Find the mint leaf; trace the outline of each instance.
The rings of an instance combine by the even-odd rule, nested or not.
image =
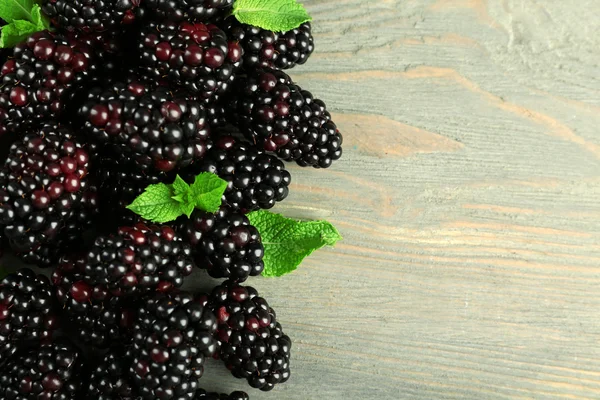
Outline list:
[[[174,195],[174,199],[181,202],[186,202],[185,200],[187,196],[187,195],[190,191],[190,185],[185,182],[178,174],[172,186],[173,187]]]
[[[276,32],[285,32],[296,28],[312,19],[303,6],[295,0],[236,0],[234,4],[233,15],[242,23],[258,27]]]
[[[147,220],[157,223],[163,223],[172,221],[176,219],[184,213],[182,209],[181,203],[173,199],[173,189],[168,185],[161,183],[148,186],[143,194],[136,198],[127,208]]]
[[[8,11],[12,16],[16,16],[21,18],[11,18],[0,15],[4,19],[10,23],[2,28],[0,39],[0,48],[7,48],[12,47],[24,41],[31,35],[36,32],[42,31],[49,28],[49,21],[42,15],[40,6],[36,4],[32,4],[28,13],[21,11],[30,4],[27,3],[20,7]],[[7,14],[6,3],[12,4],[15,0],[0,0],[0,14]]]
[[[262,210],[249,213],[248,217],[252,225],[256,227],[261,235],[265,251],[263,260],[266,265],[262,276],[271,277],[278,277],[294,271],[304,259],[315,251],[327,245],[332,246],[342,238],[336,228],[330,223],[326,221],[311,221],[303,222],[287,218],[281,215]]]
[[[34,19],[32,15],[32,11],[36,5],[39,10],[39,7],[34,0],[0,0],[0,18],[10,24],[12,22],[18,20],[26,20],[35,24]]]
[[[208,212],[214,213],[219,209],[222,203],[222,197],[227,187],[228,183],[213,173],[202,173],[196,177],[194,182],[190,187],[193,200],[196,208]]]
[[[7,25],[2,27],[1,31],[0,40],[0,48],[8,48],[13,47],[18,44],[24,41],[32,34],[38,31],[37,27],[29,21],[22,20],[14,21]]]

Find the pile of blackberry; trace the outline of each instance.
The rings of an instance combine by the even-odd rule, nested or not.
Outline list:
[[[252,287],[241,284],[262,274],[269,254],[249,213],[272,208],[289,196],[291,182],[290,163],[326,169],[342,156],[342,137],[324,103],[299,86],[284,71],[306,63],[314,50],[312,27],[308,22],[282,33],[240,23],[233,12],[235,0],[40,0],[39,5],[52,28],[31,34],[11,49],[0,49],[0,251],[15,257],[2,259],[0,287],[0,398],[4,399],[195,400],[249,400],[243,390],[225,394],[204,391],[201,379],[210,358],[220,359],[236,378],[246,379],[249,387],[269,391],[290,379],[291,340],[284,332],[274,310]],[[128,207],[142,194],[151,196],[155,187],[166,188],[168,201],[175,202],[180,177],[191,185],[200,174],[214,174],[227,183],[220,206],[192,209],[161,224],[144,220]],[[186,291],[193,273],[197,279],[218,280],[209,294]],[[151,199],[143,207],[162,207]],[[30,265],[20,269],[7,259]]]

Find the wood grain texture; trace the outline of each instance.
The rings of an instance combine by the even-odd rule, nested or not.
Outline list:
[[[600,117],[600,2],[593,0],[559,1],[473,0],[305,0],[313,17],[318,50],[309,63],[290,73],[302,85],[327,102],[345,136],[345,158],[328,171],[293,169],[294,184],[290,198],[276,209],[284,214],[304,218],[326,218],[336,224],[346,239],[335,248],[313,254],[295,274],[276,280],[260,279],[252,282],[272,302],[294,343],[292,380],[269,394],[250,392],[254,400],[431,399],[583,399],[600,398]],[[209,368],[204,383],[212,389],[241,387],[221,370]]]
[[[334,249],[326,249],[311,256],[296,273],[279,279],[256,279],[251,282],[272,304],[288,334],[294,339],[292,380],[270,393],[250,392],[252,400],[539,399],[600,399],[600,83],[600,3],[596,0],[303,0],[314,18],[317,51],[308,64],[291,72],[292,77],[327,103],[345,136],[345,157],[326,172],[291,167],[294,183],[289,199],[275,209],[291,217],[331,220],[346,238]],[[227,391],[246,387],[245,382],[232,379],[220,364],[211,360],[202,384],[209,389]],[[208,288],[215,282],[202,277],[192,286]]]

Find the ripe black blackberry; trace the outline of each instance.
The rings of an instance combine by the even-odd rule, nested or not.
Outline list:
[[[221,394],[213,392],[207,392],[203,389],[199,389],[195,396],[193,400],[249,400],[249,397],[247,393],[239,391],[236,391],[230,394]]]
[[[74,89],[80,86],[86,79],[91,68],[95,63],[94,51],[84,42],[71,35],[67,36],[47,31],[34,33],[25,41],[14,48],[13,56],[2,67],[0,71],[1,82],[0,89],[0,132],[19,130],[55,119],[64,111],[66,102],[73,93]]]
[[[232,11],[234,0],[144,0],[143,5],[146,9],[156,14],[159,19],[168,19],[176,21],[197,21],[204,22],[211,21],[211,22],[219,20],[225,17]]]
[[[62,259],[51,277],[56,288],[56,295],[65,317],[69,320],[71,328],[82,342],[99,348],[105,348],[115,344],[125,345],[129,340],[134,317],[134,300],[129,299],[125,301],[110,294],[104,287],[86,284],[84,272],[86,263],[85,257],[77,256],[70,256]]]
[[[198,389],[198,379],[203,375],[205,358],[213,355],[216,349],[216,341],[213,337],[216,327],[216,318],[207,306],[207,296],[195,297],[187,293],[182,292],[174,294],[156,294],[147,299],[138,310],[138,318],[134,328],[133,343],[126,354],[133,360],[129,372],[139,393],[143,399],[192,399]]]
[[[203,172],[212,172],[228,182],[228,186],[223,198],[223,204],[227,205],[231,210],[239,210],[245,213],[260,209],[270,209],[278,202],[284,200],[288,195],[291,176],[281,161],[274,156],[267,154],[249,143],[238,141],[231,136],[222,136],[215,144],[211,150],[206,154],[205,158],[184,171],[182,177],[189,182],[193,182],[195,176]]]
[[[211,145],[204,107],[196,101],[188,100],[173,94],[168,88],[142,83],[130,79],[123,82],[110,83],[106,88],[96,87],[89,92],[87,100],[79,110],[79,115],[84,121],[83,131],[88,139],[102,145],[110,145],[111,157],[127,159],[140,171],[170,172],[188,166],[196,159],[200,159]]]
[[[225,92],[234,79],[236,71],[241,64],[242,51],[240,46],[235,42],[229,43],[224,32],[215,25],[210,24],[182,22],[165,21],[160,23],[150,22],[141,30],[139,43],[140,69],[144,78],[153,82],[159,82],[163,80],[184,88],[195,96],[209,102],[221,93]]]
[[[56,248],[67,238],[63,235],[72,221],[79,222],[88,214],[88,199],[92,208],[94,204],[85,194],[90,188],[88,180],[89,155],[85,146],[75,136],[70,128],[49,123],[40,129],[28,134],[13,144],[4,166],[0,171],[0,226],[14,251],[23,256],[26,262],[45,263],[44,251],[37,251],[47,246]]]
[[[53,305],[53,289],[49,281],[45,276],[37,275],[30,269],[22,269],[5,277],[0,283],[0,365],[17,350],[17,346],[31,342],[38,344],[51,340],[53,331],[57,328],[58,322]]]
[[[327,168],[342,156],[342,135],[331,120],[331,116],[322,100],[314,99],[311,93],[294,84],[289,76],[282,71],[270,69],[260,69],[252,72],[244,80],[240,80],[237,98],[231,103],[231,114],[236,120],[239,127],[248,139],[263,146],[266,151],[275,152],[283,160],[294,161],[301,166],[312,166],[316,168]]]
[[[185,277],[191,274],[194,264],[189,245],[176,235],[174,230],[166,226],[155,226],[140,223],[134,226],[121,227],[116,235],[98,237],[87,255],[83,273],[85,282],[91,286],[104,288],[114,297],[145,294],[153,291],[166,292],[181,286]]]
[[[133,400],[140,399],[131,381],[127,376],[130,362],[128,358],[123,355],[124,351],[118,349],[107,352],[102,360],[91,372],[84,382],[82,396],[95,400]]]
[[[247,217],[243,213],[222,207],[216,214],[195,210],[190,219],[183,218],[176,221],[178,232],[186,242],[190,244],[193,250],[197,266],[206,270],[213,278],[226,278],[243,283],[249,276],[259,276],[265,268],[263,263],[264,249],[259,232],[255,227],[251,225]]]
[[[80,377],[82,365],[82,356],[78,349],[68,343],[53,343],[26,351],[10,360],[0,375],[0,398],[20,400],[31,399],[51,399],[62,400],[77,399],[81,385]]]
[[[139,8],[140,0],[43,0],[42,5],[43,12],[50,18],[54,25],[62,29],[70,31],[78,30],[84,32],[102,32],[118,28],[122,24],[126,25],[131,24],[139,17],[143,9]]]
[[[290,374],[290,359],[291,341],[289,337],[283,333],[281,325],[277,322],[275,313],[264,298],[260,297],[254,288],[227,282],[215,288],[210,296],[210,305],[218,320],[218,326],[216,334],[220,346],[218,356],[236,378],[245,378],[252,387],[267,391],[272,390],[275,385],[288,381]]]
[[[314,50],[314,40],[309,22],[303,24],[299,27],[288,32],[278,33],[241,23],[234,18],[227,18],[223,24],[223,28],[229,39],[239,43],[244,52],[243,59],[244,68],[249,71],[256,68],[266,68],[289,69],[306,62]]]

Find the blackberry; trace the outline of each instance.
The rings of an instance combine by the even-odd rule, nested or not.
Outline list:
[[[234,0],[144,0],[143,7],[155,13],[158,18],[163,20],[167,19],[177,21],[198,21],[202,22],[219,20],[225,17],[232,11]]]
[[[241,23],[234,18],[230,18],[225,21],[223,28],[229,39],[238,42],[244,52],[243,61],[244,68],[250,71],[256,68],[266,68],[289,69],[299,64],[305,64],[314,50],[314,40],[311,31],[311,24],[307,22],[295,29],[287,32],[278,33]]]
[[[241,48],[236,42],[229,43],[224,32],[214,25],[210,24],[182,22],[165,21],[160,23],[151,22],[142,29],[139,43],[140,63],[143,76],[153,82],[164,80],[184,88],[192,94],[208,102],[227,90],[235,76],[235,71],[239,68],[242,55]]]
[[[94,202],[84,194],[91,189],[87,178],[89,163],[89,156],[85,145],[81,144],[69,128],[50,123],[36,131],[25,135],[23,139],[13,144],[4,166],[0,172],[0,226],[14,251],[23,255],[26,262],[42,262],[43,257],[36,256],[39,249],[45,246],[56,247],[66,237],[62,236],[71,221],[80,221],[81,213],[86,212],[88,199],[92,208]]]
[[[82,395],[95,400],[137,400],[139,397],[131,381],[127,376],[130,362],[124,355],[122,350],[110,350],[104,357],[101,363],[96,367],[92,369],[84,384]]]
[[[84,343],[100,348],[105,348],[115,344],[126,344],[133,324],[134,312],[132,300],[125,301],[112,296],[105,288],[99,286],[93,287],[85,282],[85,277],[83,272],[85,268],[85,257],[72,256],[62,259],[52,276],[53,282],[56,287],[56,295],[65,315],[72,324],[76,332],[77,337]]]
[[[264,298],[260,297],[254,288],[227,282],[215,288],[211,295],[210,304],[218,320],[218,326],[216,336],[219,342],[218,356],[236,378],[245,378],[252,387],[267,391],[273,389],[276,384],[286,382],[290,375],[290,359],[291,339],[283,333],[281,325],[277,322],[275,313]]]
[[[14,48],[13,57],[4,64],[0,71],[1,82],[0,89],[0,133],[17,130],[21,131],[25,128],[35,126],[59,116],[65,110],[65,104],[75,89],[85,81],[91,68],[95,62],[92,49],[84,42],[74,37],[46,31],[34,33],[25,41]]]
[[[80,373],[82,365],[82,356],[77,348],[68,343],[51,343],[25,352],[10,360],[7,365],[3,368],[3,372],[0,376],[0,399],[44,399],[69,400],[78,398],[78,394],[80,387]]]
[[[86,258],[83,275],[86,283],[91,286],[105,288],[112,296],[117,297],[143,294],[157,290],[161,292],[169,291],[182,285],[185,277],[191,274],[194,266],[189,245],[183,242],[181,238],[175,234],[174,230],[166,226],[154,226],[140,223],[134,226],[120,228],[116,235],[98,237]]]
[[[264,250],[259,232],[255,227],[251,225],[247,217],[242,213],[222,207],[217,213],[213,214],[197,210],[193,212],[190,219],[185,218],[176,221],[179,234],[192,246],[197,266],[207,270],[210,275],[215,278],[228,278],[239,282],[244,281],[250,276],[259,276],[264,268],[263,256]]]
[[[84,122],[83,131],[89,139],[101,145],[109,145],[110,155],[116,159],[121,158],[130,162],[140,171],[170,172],[188,166],[196,159],[200,159],[211,145],[204,107],[196,101],[186,100],[173,94],[168,88],[143,84],[133,80],[110,84],[107,88],[97,87],[89,92],[87,100],[79,110],[79,114]]]
[[[198,389],[197,379],[203,375],[205,358],[212,356],[216,349],[216,342],[213,336],[216,326],[216,318],[207,306],[207,296],[194,297],[190,294],[182,292],[174,294],[156,294],[146,300],[138,311],[138,318],[134,327],[133,344],[129,349],[128,354],[132,360],[132,365],[129,371],[135,385],[143,399],[192,399]]]
[[[17,350],[17,345],[32,342],[40,343],[51,340],[53,331],[57,328],[58,322],[53,306],[53,290],[47,278],[41,275],[36,275],[32,270],[24,268],[7,276],[0,282],[0,365]]]
[[[195,396],[193,400],[249,400],[249,397],[247,393],[239,391],[236,391],[230,394],[221,394],[213,392],[211,393],[207,392],[203,389],[199,389]]]
[[[142,11],[139,7],[141,0],[43,0],[42,5],[42,11],[50,18],[54,25],[63,29],[71,31],[76,30],[86,32],[102,32],[114,29],[118,27],[122,24],[132,24]]]
[[[322,100],[314,99],[311,93],[294,84],[289,76],[283,72],[271,69],[261,69],[252,72],[240,85],[237,99],[231,103],[231,112],[236,118],[237,124],[248,139],[263,146],[267,151],[276,152],[279,157],[287,161],[294,161],[301,166],[312,166],[316,168],[327,168],[342,156],[342,136],[334,123]]]
[[[289,193],[288,187],[291,181],[291,176],[281,161],[250,144],[235,140],[232,136],[224,136],[219,139],[216,144],[206,155],[204,159],[184,171],[182,176],[185,180],[192,181],[196,175],[202,172],[212,172],[228,182],[228,186],[223,198],[223,204],[234,210],[240,210],[245,213],[260,209],[270,209],[279,201],[285,200]]]

